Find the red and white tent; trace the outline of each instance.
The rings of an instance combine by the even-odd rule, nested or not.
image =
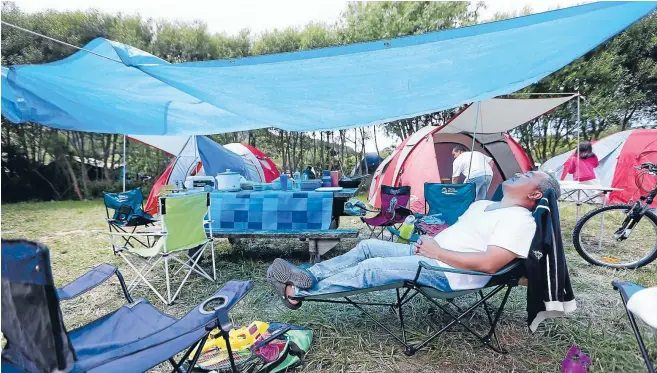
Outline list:
[[[274,162],[270,159],[260,150],[248,144],[234,143],[224,145],[225,148],[243,157],[247,163],[253,164],[261,178],[261,182],[269,183],[276,179],[280,176],[280,172]]]
[[[601,163],[595,170],[597,178],[601,185],[622,189],[622,191],[615,191],[609,194],[608,203],[626,203],[637,200],[642,193],[650,190],[657,182],[657,176],[643,175],[638,178],[639,173],[634,167],[646,162],[657,163],[657,129],[634,129],[613,134],[594,142],[593,143],[593,150]],[[541,170],[553,171],[566,180],[572,180],[572,176],[564,173],[564,164],[576,153],[575,149],[549,159],[541,165]],[[657,208],[657,200],[651,205]]]
[[[456,115],[446,125],[434,127],[425,127],[407,138],[383,161],[374,174],[369,193],[369,203],[375,207],[380,208],[380,191],[382,185],[395,186],[411,186],[411,209],[416,212],[424,212],[425,205],[424,192],[424,183],[451,182],[453,158],[451,152],[455,144],[463,144],[468,150],[472,148],[474,136],[474,149],[492,157],[493,179],[489,192],[489,198],[500,183],[518,172],[525,172],[532,169],[531,161],[520,145],[506,132],[549,112],[560,105],[576,97],[576,95],[567,95],[562,97],[535,99],[492,99],[470,105]]]

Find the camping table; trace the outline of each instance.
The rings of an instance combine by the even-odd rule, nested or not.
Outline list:
[[[613,191],[619,191],[623,189],[602,186],[602,185],[583,184],[576,182],[565,182],[561,181],[560,184],[562,192],[564,193],[561,197],[562,201],[570,198],[574,198],[573,203],[577,206],[576,215],[576,221],[579,220],[580,212],[580,208],[582,204],[589,202],[601,196],[602,196],[602,206],[606,206],[607,194]],[[586,192],[591,191],[596,192],[592,195],[585,193],[582,197],[582,192]]]
[[[210,193],[211,202],[212,224],[212,229],[223,230],[227,229],[236,230],[305,230],[309,229],[326,230],[331,224],[334,198],[332,192],[298,191],[245,191],[236,192],[219,192],[215,191]]]

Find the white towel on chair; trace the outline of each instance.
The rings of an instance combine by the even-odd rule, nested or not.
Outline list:
[[[657,329],[657,287],[652,287],[641,290],[632,295],[627,304],[627,308],[637,317],[653,328]]]

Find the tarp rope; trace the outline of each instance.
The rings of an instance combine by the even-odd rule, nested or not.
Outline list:
[[[54,38],[32,31],[4,21],[0,21],[3,24],[8,26],[19,30],[36,36],[41,37],[54,42],[82,51],[113,61],[125,65],[122,61],[103,55],[87,49],[76,46]]]

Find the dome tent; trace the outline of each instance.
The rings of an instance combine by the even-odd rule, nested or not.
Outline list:
[[[369,174],[373,174],[378,166],[379,166],[384,159],[375,153],[368,153],[361,159],[355,164],[351,172],[351,177],[368,175]]]
[[[154,184],[145,206],[145,211],[152,215],[158,212],[157,194],[160,187],[164,185],[170,185],[178,180],[183,181],[190,175],[215,175],[228,169],[237,172],[247,180],[260,182],[261,180],[259,172],[255,165],[205,136],[160,136],[128,135],[130,140],[145,144],[166,152],[174,157],[164,172]]]
[[[230,144],[224,145],[225,148],[243,157],[246,163],[249,163],[253,165],[257,171],[260,177],[260,182],[267,183],[271,182],[280,176],[280,172],[274,162],[261,151],[255,147],[247,144],[237,143],[232,143]]]
[[[614,191],[609,194],[608,203],[627,203],[637,200],[642,193],[640,189],[649,190],[657,183],[657,176],[645,175],[637,181],[637,171],[634,167],[646,162],[657,163],[657,129],[634,129],[613,134],[593,142],[593,151],[598,157],[600,164],[595,170],[597,178],[602,185],[622,189],[621,191]],[[540,169],[546,171],[552,171],[566,180],[572,180],[572,175],[565,175],[563,166],[576,151],[575,149],[549,159],[541,165]],[[657,200],[651,206],[657,208]]]
[[[549,112],[560,105],[576,97],[576,95],[568,95],[563,97],[522,99],[492,99],[470,105],[457,114],[444,125],[435,127],[431,126],[424,127],[404,140],[381,164],[374,173],[369,192],[368,202],[376,208],[380,207],[380,191],[382,185],[395,186],[411,186],[411,209],[416,212],[425,212],[424,183],[451,182],[453,158],[451,152],[455,145],[460,144],[471,150],[474,141],[475,150],[479,151],[492,158],[493,178],[488,197],[492,195],[499,184],[516,173],[532,170],[531,161],[520,145],[512,138],[506,132]]]

